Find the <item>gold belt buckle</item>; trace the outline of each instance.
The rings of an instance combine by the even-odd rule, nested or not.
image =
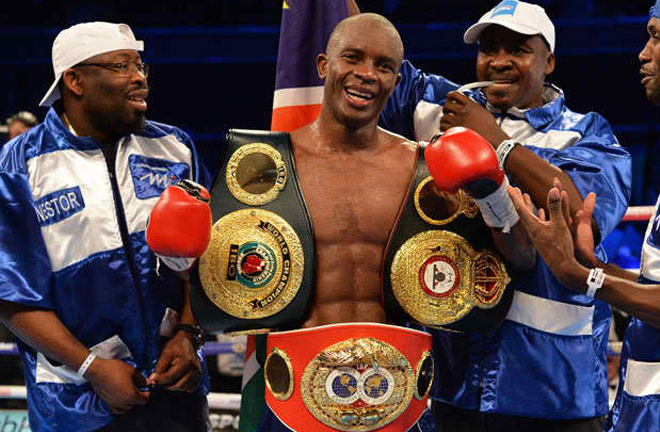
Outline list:
[[[313,416],[322,423],[332,428],[342,431],[370,431],[378,429],[392,422],[408,407],[413,397],[420,399],[426,396],[432,380],[432,359],[427,351],[419,363],[425,367],[423,372],[428,379],[421,381],[429,384],[427,389],[418,386],[414,371],[405,356],[392,346],[375,338],[348,339],[330,346],[315,356],[305,369],[301,381],[301,391],[304,404]]]

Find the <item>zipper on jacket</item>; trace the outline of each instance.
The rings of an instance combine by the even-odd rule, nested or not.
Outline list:
[[[102,148],[103,154],[109,176],[112,191],[116,217],[121,239],[133,285],[134,290],[137,298],[142,321],[146,324],[146,315],[142,298],[138,285],[137,271],[135,267],[135,258],[131,244],[123,203],[117,182],[115,169],[119,143],[115,147],[114,155],[108,155]],[[145,346],[143,350],[142,360],[145,368],[149,367],[147,348],[148,330],[146,325],[144,325],[144,338]],[[110,156],[113,157],[112,162],[108,160]]]

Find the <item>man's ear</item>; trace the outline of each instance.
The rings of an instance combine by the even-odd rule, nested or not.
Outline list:
[[[395,87],[399,84],[402,78],[402,77],[401,73],[397,73],[396,81],[395,83]]]
[[[555,57],[554,53],[550,52],[548,56],[547,63],[545,71],[545,74],[548,75],[553,72],[553,71],[555,67]]]
[[[80,71],[73,69],[67,69],[63,74],[61,79],[63,87],[75,95],[79,97],[83,96],[84,90],[83,79],[83,75]]]
[[[326,54],[324,53],[319,53],[316,60],[318,76],[323,80],[324,80],[326,76],[326,72],[328,60]]]

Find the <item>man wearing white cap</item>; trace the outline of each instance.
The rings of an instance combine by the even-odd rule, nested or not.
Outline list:
[[[476,67],[479,83],[462,88],[440,76],[428,75],[405,62],[401,70],[402,80],[382,114],[380,123],[382,127],[418,140],[426,140],[454,126],[469,127],[489,140],[512,183],[528,192],[537,207],[546,207],[546,193],[552,186],[553,177],[559,177],[567,190],[572,211],[579,209],[586,194],[595,190],[600,198],[593,215],[593,229],[597,239],[604,238],[617,224],[626,210],[630,193],[631,172],[630,157],[619,145],[607,121],[596,113],[578,114],[566,108],[563,91],[544,81],[555,67],[555,27],[541,6],[520,1],[504,0],[490,10],[464,33],[465,43],[479,43]],[[507,318],[496,331],[485,333],[452,334],[439,331],[435,337],[436,372],[435,411],[437,423],[442,431],[597,431],[608,408],[606,348],[610,317],[609,306],[563,287],[552,275],[543,261],[539,258],[534,271],[513,275],[514,301]]]
[[[164,189],[179,179],[193,179],[208,186],[208,175],[199,162],[191,138],[178,128],[145,120],[148,69],[139,56],[144,42],[136,40],[128,25],[94,22],[75,25],[59,33],[53,45],[52,56],[55,79],[40,105],[52,106],[43,123],[5,145],[0,156],[0,317],[21,341],[19,346],[26,377],[30,425],[32,431],[207,431],[208,415],[199,340],[188,301],[187,287],[164,266],[157,269],[156,258],[146,245],[144,230],[149,212]]]
[[[540,253],[544,256],[554,274],[568,287],[607,302],[631,315],[632,319],[625,334],[621,362],[621,379],[613,408],[610,413],[606,427],[607,432],[655,432],[660,430],[660,335],[660,195],[657,201],[654,213],[648,224],[642,248],[640,272],[637,274],[600,261],[593,253],[593,239],[589,229],[582,229],[582,224],[599,198],[593,195],[586,198],[583,212],[576,216],[576,245],[579,252],[577,261],[570,229],[564,218],[561,187],[548,192],[549,209],[548,220],[537,218],[518,190],[510,191],[523,222]],[[660,44],[656,41],[660,30],[660,0],[651,9],[646,27],[648,34],[648,40],[639,54],[641,82],[645,88],[647,100],[655,105],[660,105]]]

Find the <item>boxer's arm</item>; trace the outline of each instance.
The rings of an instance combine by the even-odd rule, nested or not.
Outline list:
[[[528,270],[534,266],[536,254],[523,228],[517,223],[519,219],[506,189],[508,182],[506,175],[499,165],[497,157],[489,142],[483,137],[469,129],[457,127],[449,130],[443,135],[433,140],[425,149],[425,158],[430,172],[439,190],[455,193],[460,187],[470,194],[475,201],[487,226],[492,228],[495,245],[509,263],[519,270]]]
[[[0,301],[0,319],[17,337],[37,351],[42,353],[48,357],[77,371],[89,356],[90,352],[64,325],[53,311],[40,309],[6,301]],[[108,405],[113,412],[118,413],[126,412],[135,405],[146,403],[150,394],[137,389],[145,383],[144,378],[129,365],[119,360],[106,360],[98,357],[93,359],[83,377],[87,379],[99,395]]]

